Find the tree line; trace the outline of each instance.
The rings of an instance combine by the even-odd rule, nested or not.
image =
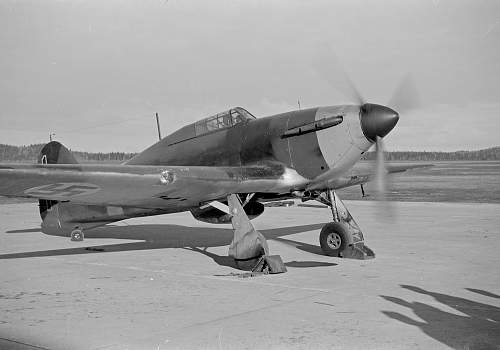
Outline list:
[[[469,160],[473,161],[480,160],[500,160],[500,147],[495,147],[474,151],[434,152],[436,151],[406,151],[384,152],[386,161],[449,161]],[[0,144],[0,162],[36,162],[40,151],[44,144],[35,144],[23,146],[17,146]],[[92,152],[72,151],[79,162],[106,162],[110,163],[119,162],[123,162],[135,156],[138,153],[114,152]],[[362,158],[366,160],[373,160],[377,157],[374,152],[367,152]]]
[[[473,161],[500,160],[500,147],[494,147],[475,151],[456,151],[450,152],[428,151],[404,151],[384,152],[385,159],[389,161],[464,161],[468,160]],[[376,156],[375,152],[367,152],[362,159],[369,160],[375,160]]]
[[[36,162],[38,158],[40,151],[45,144],[36,144],[21,146],[17,146],[2,144],[0,144],[0,161],[5,162]],[[78,161],[83,163],[90,162],[101,162],[116,163],[125,161],[133,157],[137,153],[115,152],[110,152],[106,153],[102,152],[94,152],[72,151]]]

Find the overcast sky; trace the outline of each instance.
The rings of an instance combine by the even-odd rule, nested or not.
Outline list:
[[[353,102],[340,93],[315,71],[313,62],[330,59],[318,48],[329,44],[368,102],[387,104],[402,76],[412,73],[419,91],[421,108],[402,114],[397,126],[387,138],[387,148],[391,150],[443,150],[476,149],[499,145],[500,109],[500,1],[417,0],[413,1],[298,1],[235,1],[146,0],[128,1],[19,1],[1,0],[0,8],[0,143],[23,144],[46,142],[51,132],[71,149],[94,151],[140,151],[157,140],[154,112],[159,112],[163,135],[171,133],[183,125],[234,106],[242,106],[259,117],[295,109],[299,98],[303,108]]]

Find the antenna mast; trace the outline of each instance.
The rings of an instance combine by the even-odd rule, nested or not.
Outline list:
[[[159,140],[161,141],[162,137],[161,136],[160,126],[158,113],[155,114],[156,116],[157,127]]]

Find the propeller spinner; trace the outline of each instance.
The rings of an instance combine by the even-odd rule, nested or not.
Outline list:
[[[388,107],[376,104],[366,103],[361,106],[361,116],[360,116],[362,131],[367,138],[373,142],[377,142],[377,138],[381,138],[387,135],[395,126],[399,119],[399,114],[395,111]]]

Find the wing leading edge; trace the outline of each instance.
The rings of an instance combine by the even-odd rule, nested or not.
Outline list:
[[[328,188],[333,189],[339,189],[347,187],[354,186],[367,183],[375,179],[375,172],[366,170],[368,169],[353,169],[350,173],[323,181],[320,183],[313,184],[315,189],[324,189]],[[405,172],[409,170],[416,169],[426,168],[434,166],[432,164],[386,164],[386,170],[387,174],[392,174]]]
[[[281,191],[296,183],[301,183],[305,180],[297,174],[279,165],[237,167],[171,166],[96,165],[54,164],[0,164],[0,195],[44,199],[91,205],[115,205],[142,208],[190,207],[196,206],[203,202],[224,197],[231,193],[248,193],[266,191]]]

